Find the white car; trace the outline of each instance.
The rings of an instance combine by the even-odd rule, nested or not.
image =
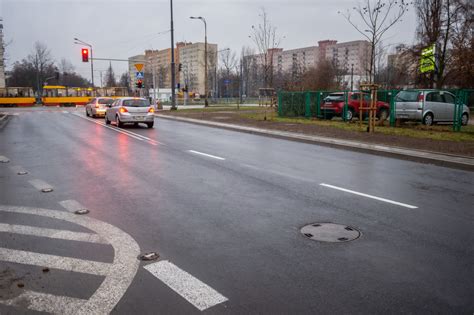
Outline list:
[[[105,97],[98,97],[91,99],[85,107],[86,112],[86,116],[91,116],[94,118],[100,116],[105,116],[106,109],[106,105],[109,104],[113,104],[111,103],[115,100],[113,98]]]
[[[154,108],[150,104],[148,100],[143,98],[124,97],[116,99],[112,104],[106,105],[105,122],[107,125],[114,121],[117,127],[123,127],[123,125],[129,123],[137,125],[140,123],[146,124],[148,128],[153,128],[154,122]]]

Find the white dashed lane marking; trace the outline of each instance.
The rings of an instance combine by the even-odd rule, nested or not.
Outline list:
[[[80,210],[86,209],[85,207],[75,200],[63,200],[65,201],[60,201],[59,204],[64,208],[70,212],[74,212]]]
[[[182,270],[175,265],[168,261],[160,261],[155,263],[147,265],[144,268],[176,292],[201,311],[203,311],[218,304],[228,301],[228,299],[212,288],[194,277],[190,274]]]
[[[188,152],[199,155],[208,157],[220,160],[224,160],[226,159],[218,156],[217,156],[201,152],[193,150],[188,150]]]
[[[33,179],[28,181],[32,186],[41,191],[41,190],[46,189],[53,189],[53,187],[46,182],[42,180],[38,179]]]
[[[370,195],[363,193],[343,188],[323,183],[319,184],[325,187],[334,189],[349,193],[368,198],[392,204],[411,209],[415,209],[419,207],[415,206],[395,201]]]
[[[121,230],[111,225],[86,216],[81,216],[65,211],[58,211],[46,209],[6,206],[0,205],[0,213],[5,212],[46,217],[60,221],[66,221],[81,226],[95,233],[87,233],[22,225],[12,225],[5,223],[0,223],[0,232],[37,236],[68,241],[77,241],[84,242],[84,247],[89,243],[107,244],[113,247],[114,251],[113,263],[108,263],[20,250],[5,248],[0,247],[0,262],[6,262],[45,267],[67,271],[103,276],[104,280],[91,297],[86,300],[64,296],[47,294],[33,291],[25,291],[19,296],[10,299],[0,300],[1,304],[43,312],[66,314],[106,314],[110,313],[128,288],[136,274],[139,264],[137,257],[140,251],[138,244],[127,234]],[[70,199],[65,205],[75,205]]]
[[[12,165],[11,170],[16,173],[27,172],[22,166],[16,165],[17,166],[13,166]]]

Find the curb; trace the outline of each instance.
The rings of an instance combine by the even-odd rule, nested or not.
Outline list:
[[[285,132],[266,129],[243,126],[195,119],[171,116],[159,114],[155,114],[156,117],[161,118],[225,129],[249,133],[302,142],[317,144],[363,152],[391,157],[395,157],[407,160],[426,163],[430,163],[442,166],[451,167],[465,170],[474,171],[474,158],[448,154],[442,154],[428,151],[407,149],[399,147],[391,147],[383,145],[363,143],[357,141],[336,139],[327,137],[306,135],[289,132]]]

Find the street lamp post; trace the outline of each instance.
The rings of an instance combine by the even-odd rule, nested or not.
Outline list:
[[[94,78],[93,71],[94,73],[93,66],[93,52],[92,45],[85,42],[77,38],[74,38],[75,42],[76,40],[75,44],[80,44],[88,46],[90,48],[90,52],[91,68],[91,77],[92,85],[94,88]]]
[[[203,21],[205,29],[205,50],[204,54],[205,62],[205,89],[204,87],[205,93],[205,107],[207,107],[209,106],[208,101],[208,66],[207,43],[207,24],[205,18],[201,17],[202,16],[197,17],[191,16],[190,19],[198,19]]]
[[[175,89],[176,83],[175,63],[174,48],[174,36],[173,15],[173,0],[170,0],[170,9],[171,17],[170,21],[171,43],[171,99],[172,103],[171,110],[177,110],[176,103]]]

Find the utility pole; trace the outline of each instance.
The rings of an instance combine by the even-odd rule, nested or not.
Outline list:
[[[172,102],[171,110],[177,110],[176,103],[176,97],[175,92],[176,80],[174,51],[174,36],[173,15],[173,0],[170,0],[171,22],[171,26],[170,31],[171,29],[171,104]]]
[[[351,64],[351,91],[353,91],[353,70],[354,64]]]

